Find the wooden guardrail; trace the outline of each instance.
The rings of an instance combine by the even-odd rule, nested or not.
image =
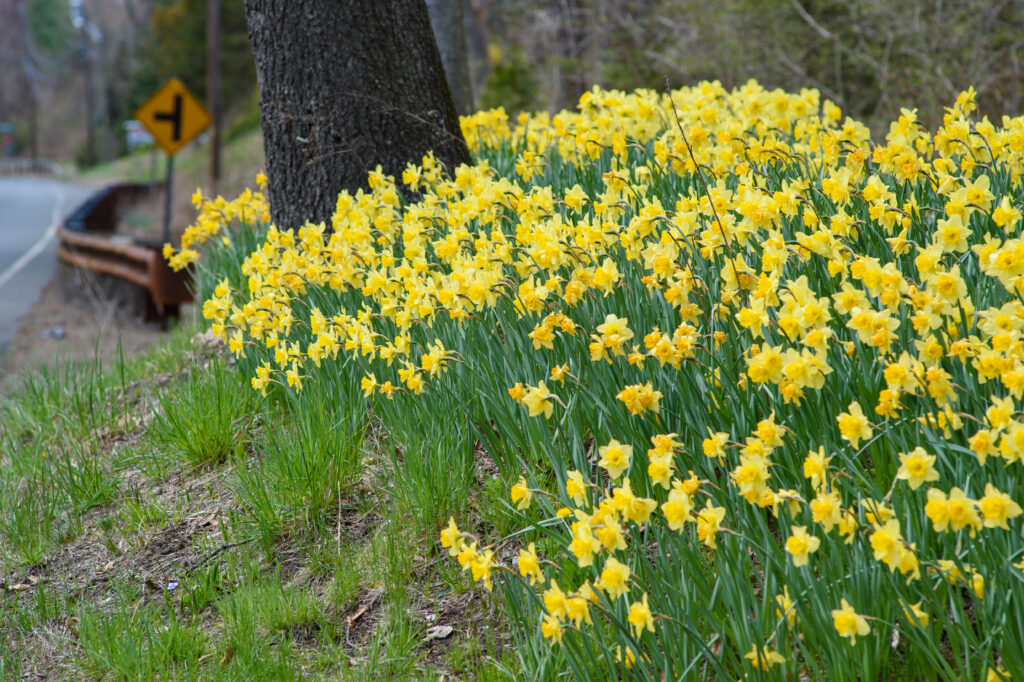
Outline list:
[[[157,321],[165,329],[168,317],[178,317],[181,304],[193,301],[189,286],[191,276],[188,270],[176,272],[171,269],[162,255],[160,245],[135,242],[114,234],[119,206],[137,199],[150,191],[149,185],[118,184],[97,192],[75,210],[58,230],[58,259],[67,265],[86,269],[101,275],[118,278],[142,288],[146,293],[146,306],[143,314],[146,321]]]

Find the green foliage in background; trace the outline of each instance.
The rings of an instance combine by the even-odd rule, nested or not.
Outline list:
[[[178,77],[202,103],[207,104],[207,61],[206,3],[199,0],[159,0],[135,49],[126,44],[115,57],[111,67],[111,76],[107,79],[108,107],[104,117],[115,136],[124,143],[120,127],[122,122],[132,118],[135,110],[166,81],[172,77]],[[221,0],[221,95],[225,126],[231,126],[236,120],[248,128],[258,126],[259,119],[249,115],[256,90],[255,71],[249,47],[242,0]]]
[[[64,0],[32,0],[27,8],[27,20],[31,43],[44,57],[59,58],[67,57],[74,48],[74,32],[70,22],[68,2]]]
[[[510,112],[522,111],[533,108],[537,94],[537,86],[532,74],[530,65],[523,54],[512,53],[494,65],[480,96],[480,106],[485,109],[503,107]]]
[[[207,80],[206,68],[207,18],[207,3],[203,0],[162,0],[154,10],[151,22],[153,40],[147,51],[147,59],[154,75],[160,82],[175,75],[184,82],[205,103]],[[221,81],[222,97],[226,107],[231,108],[242,104],[255,88],[255,72],[250,51],[245,20],[243,0],[221,0]]]

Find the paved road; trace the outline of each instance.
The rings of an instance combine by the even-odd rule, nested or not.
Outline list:
[[[91,188],[39,178],[0,178],[0,352],[5,351],[17,328],[19,319],[36,303],[43,288],[52,277],[56,267],[56,230],[58,223],[92,192]]]

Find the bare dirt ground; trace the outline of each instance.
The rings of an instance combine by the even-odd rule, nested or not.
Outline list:
[[[55,277],[45,288],[38,302],[21,320],[9,352],[0,357],[0,384],[6,384],[23,371],[58,361],[91,360],[99,357],[106,366],[117,358],[119,344],[125,358],[131,357],[159,342],[165,334],[156,322],[143,322],[141,289],[108,281],[99,281],[87,271],[75,270],[61,264]],[[193,319],[194,306],[182,306],[181,322],[188,323]]]

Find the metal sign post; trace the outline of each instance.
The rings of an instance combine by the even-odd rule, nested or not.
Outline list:
[[[162,241],[165,245],[170,242],[171,211],[172,202],[173,186],[174,155],[168,155],[166,167],[165,196],[163,235]]]
[[[152,96],[135,112],[135,116],[153,136],[154,140],[168,154],[165,190],[165,205],[163,235],[164,244],[170,242],[170,232],[173,184],[174,156],[190,141],[207,128],[210,122],[209,114],[184,85],[177,78],[172,78]]]

